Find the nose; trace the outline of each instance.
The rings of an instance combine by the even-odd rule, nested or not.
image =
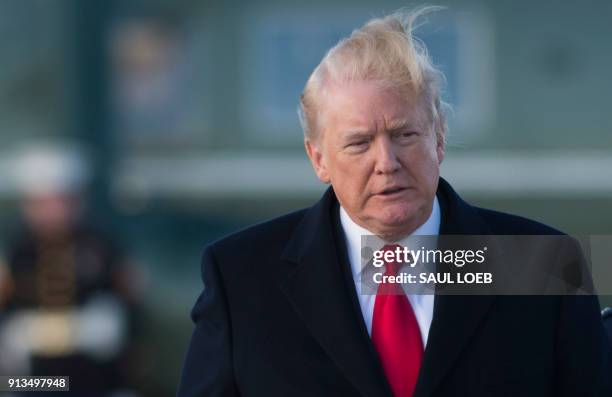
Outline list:
[[[400,162],[396,155],[394,146],[389,138],[385,136],[375,142],[376,147],[375,172],[378,174],[391,174],[397,171],[401,166]]]

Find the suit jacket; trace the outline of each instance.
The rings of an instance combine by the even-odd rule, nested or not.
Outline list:
[[[338,215],[338,203],[331,187],[316,205],[249,228],[213,243],[205,249],[202,262],[204,288],[191,313],[195,327],[185,360],[178,392],[179,397],[212,396],[392,396],[391,391],[361,314]],[[435,298],[433,319],[414,396],[612,396],[609,386],[611,353],[602,324],[597,296],[439,296]],[[471,206],[462,200],[444,180],[440,179],[438,194],[442,215],[440,234],[559,234],[556,230],[527,219]]]

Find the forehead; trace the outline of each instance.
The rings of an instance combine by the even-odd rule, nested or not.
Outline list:
[[[427,101],[420,95],[409,89],[393,88],[386,84],[376,81],[359,81],[347,83],[330,84],[325,91],[321,103],[321,123],[324,130],[333,130],[339,132],[349,132],[353,130],[377,130],[383,128],[389,128],[395,124],[401,123],[423,128],[427,125],[428,117]]]

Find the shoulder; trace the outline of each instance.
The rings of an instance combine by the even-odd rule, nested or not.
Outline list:
[[[281,258],[289,240],[305,215],[307,210],[299,210],[246,228],[221,238],[207,245],[204,250],[201,263],[202,278],[205,283],[214,284],[216,279],[222,281],[227,291],[239,291],[237,296],[241,296],[252,285],[267,285],[271,280],[275,280],[279,273],[275,271],[282,263]]]
[[[530,234],[537,235],[562,235],[566,234],[559,230],[540,222],[512,214],[476,207],[472,207],[488,226],[493,234],[503,235],[507,234],[526,235]]]
[[[308,209],[301,209],[264,222],[249,226],[241,230],[223,237],[209,244],[208,247],[216,256],[238,255],[263,251],[269,252],[282,250],[292,233],[305,215]]]
[[[451,234],[480,234],[503,235],[563,235],[563,232],[540,222],[515,215],[474,206],[462,199],[448,182],[440,177],[437,194],[442,211],[443,220],[450,230],[452,230]]]

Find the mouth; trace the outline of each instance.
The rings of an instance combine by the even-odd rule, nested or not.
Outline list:
[[[401,187],[390,187],[383,190],[378,193],[377,194],[384,197],[392,196],[401,193],[406,190],[407,190],[407,188]]]

